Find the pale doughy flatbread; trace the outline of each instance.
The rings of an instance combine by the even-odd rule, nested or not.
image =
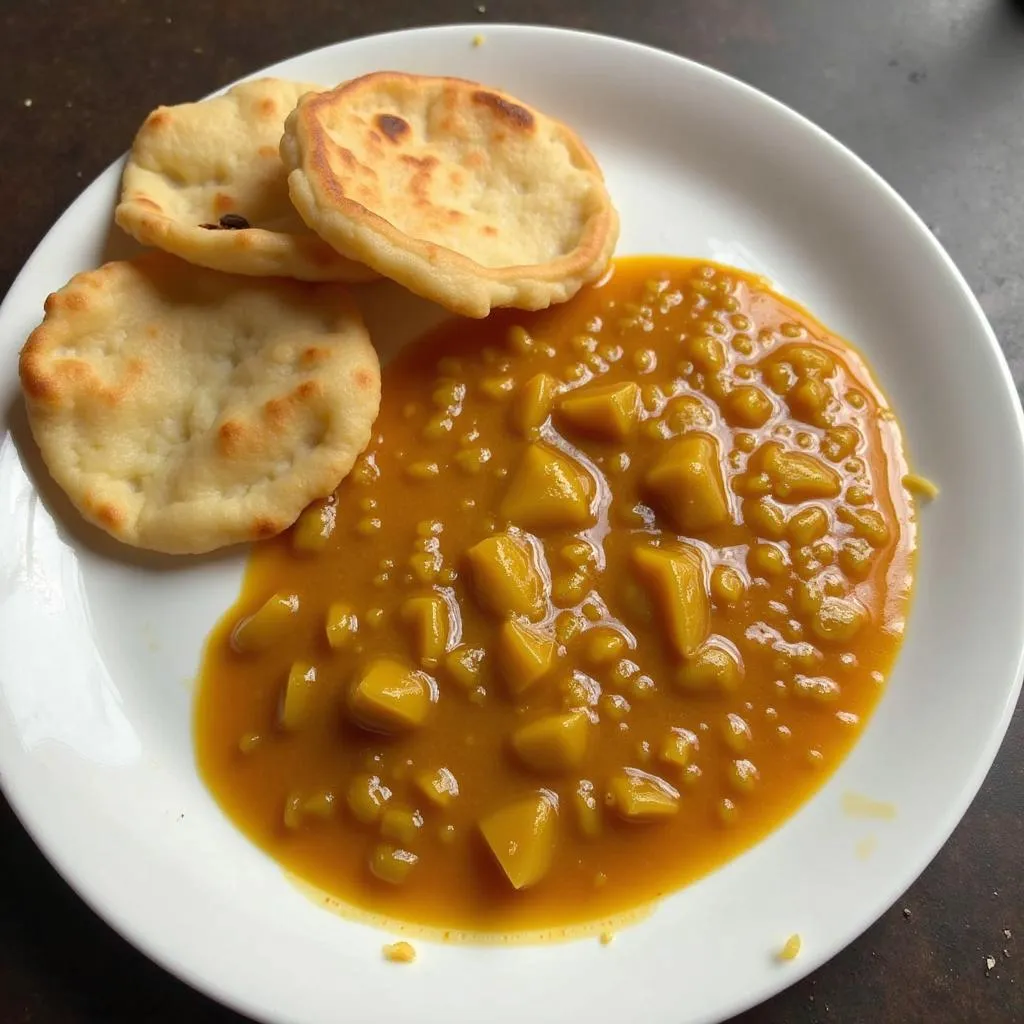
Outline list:
[[[305,96],[287,120],[281,146],[292,201],[307,224],[342,253],[363,262],[415,292],[461,314],[482,318],[496,305],[536,310],[570,298],[582,285],[603,275],[618,237],[618,219],[599,168],[584,144],[568,127],[495,90],[464,80],[382,72],[361,77],[327,92]]]
[[[340,255],[302,223],[289,200],[285,172],[278,153],[283,122],[302,94],[322,87],[271,78],[242,83],[220,96],[199,102],[159,108],[149,115],[135,138],[123,175],[121,200],[114,215],[117,223],[141,243],[161,248],[195,264],[232,273],[260,276],[284,276],[307,280],[364,281],[377,276],[369,269]],[[249,229],[222,228],[223,216],[245,218]]]
[[[155,251],[132,262],[116,262],[77,276],[47,300],[44,321],[30,336],[21,353],[20,372],[31,428],[52,476],[86,518],[128,544],[170,553],[200,553],[228,544],[271,536],[287,528],[310,501],[333,491],[368,442],[380,399],[380,367],[358,312],[340,286],[273,279],[257,280],[202,270]]]

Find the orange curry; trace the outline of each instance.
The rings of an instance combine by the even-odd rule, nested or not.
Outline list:
[[[878,698],[901,641],[911,586],[915,532],[899,428],[860,356],[801,309],[740,270],[676,258],[621,259],[606,282],[543,314],[500,313],[480,322],[460,321],[403,350],[384,372],[383,403],[371,445],[334,496],[311,507],[289,533],[254,549],[241,597],[209,639],[198,698],[196,733],[200,772],[227,813],[252,839],[298,876],[349,904],[387,917],[471,933],[546,929],[602,919],[635,908],[713,869],[772,830],[816,789],[849,749]]]

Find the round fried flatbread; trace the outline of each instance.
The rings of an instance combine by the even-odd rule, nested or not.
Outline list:
[[[236,542],[266,538],[287,528],[311,500],[331,493],[368,442],[380,399],[380,367],[359,314],[341,286],[275,279],[257,280],[200,269],[155,251],[132,262],[116,262],[79,275],[47,299],[43,323],[29,336],[20,356],[20,373],[31,429],[52,476],[86,518],[127,544],[169,553],[199,553]]]
[[[415,292],[466,316],[483,317],[496,305],[536,310],[570,298],[582,285],[603,275],[618,237],[618,219],[599,168],[586,146],[569,128],[505,94],[469,81],[386,72],[367,75],[327,92],[305,96],[287,120],[281,146],[292,201],[307,224],[343,254],[363,262]]]
[[[135,138],[123,175],[121,200],[114,214],[117,223],[141,243],[161,248],[195,264],[227,272],[259,276],[283,276],[306,280],[364,281],[376,276],[368,267],[343,257],[303,224],[289,200],[285,172],[278,152],[283,123],[301,95],[322,87],[268,78],[239,84],[220,96],[194,103],[159,108],[149,115]]]

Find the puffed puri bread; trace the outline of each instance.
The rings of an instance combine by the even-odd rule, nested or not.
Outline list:
[[[333,492],[367,444],[380,401],[380,366],[358,311],[341,286],[226,275],[197,268],[154,251],[130,262],[115,262],[77,276],[46,301],[44,322],[29,336],[20,356],[20,373],[31,429],[50,473],[85,518],[127,544],[168,553],[202,553],[228,544],[267,538],[289,527],[309,502]]]
[[[465,316],[484,317],[493,307],[540,309],[571,298],[582,286],[604,274],[618,238],[619,223],[600,170],[589,150],[571,129],[502,92],[460,79],[381,72],[360,77],[324,93],[305,95],[287,119],[280,147],[292,202],[306,223],[341,253],[374,268],[418,294]]]
[[[136,135],[123,172],[121,200],[114,213],[117,224],[141,243],[162,249],[198,265],[227,272],[259,276],[283,276],[306,280],[366,281],[378,276],[366,266],[343,257],[304,224],[290,202],[279,147],[284,120],[303,94],[323,87],[274,78],[265,78],[238,84],[224,94],[198,102],[160,107],[149,115]],[[220,219],[227,215],[225,223],[249,227],[224,227]]]

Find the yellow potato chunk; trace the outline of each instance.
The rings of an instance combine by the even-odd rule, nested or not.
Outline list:
[[[446,767],[442,766],[435,770],[418,772],[414,777],[414,784],[427,800],[439,808],[447,807],[459,794],[459,786],[455,775]]]
[[[512,734],[511,744],[519,759],[528,767],[539,773],[562,773],[577,767],[582,763],[586,753],[590,723],[588,715],[581,710],[567,714],[548,715],[521,727]]]
[[[408,598],[402,605],[401,614],[403,622],[409,627],[414,655],[422,666],[427,667],[435,667],[445,653],[450,632],[450,619],[448,606],[443,597],[437,594]]]
[[[512,886],[517,890],[529,887],[539,882],[550,868],[557,840],[557,811],[552,799],[543,792],[538,792],[491,813],[479,822],[479,829],[484,839]]]
[[[349,605],[339,602],[330,604],[326,618],[325,629],[328,642],[332,649],[340,649],[346,647],[358,631],[358,620],[354,611]]]
[[[680,728],[671,728],[663,740],[658,750],[659,760],[666,765],[679,769],[684,769],[690,763],[693,753],[697,746],[697,737],[688,730]]]
[[[513,410],[513,424],[522,434],[528,436],[542,426],[549,416],[554,400],[559,388],[559,382],[548,373],[538,373],[529,379],[523,386]]]
[[[591,477],[577,461],[545,442],[536,442],[527,447],[512,478],[500,508],[501,515],[525,530],[540,534],[560,530],[575,530],[591,526],[597,519],[591,507],[591,498],[594,487]]]
[[[571,802],[577,826],[581,834],[590,839],[595,838],[601,834],[603,827],[603,820],[601,808],[592,782],[586,779],[580,780],[572,794]]]
[[[773,494],[778,500],[788,503],[798,503],[808,499],[837,497],[841,489],[841,479],[838,473],[814,456],[800,452],[786,452],[778,442],[768,442],[758,453],[760,462],[773,484]]]
[[[302,512],[292,530],[292,546],[295,551],[304,554],[313,554],[324,550],[335,528],[337,513],[337,507],[333,498],[314,502]]]
[[[639,418],[640,406],[640,389],[634,381],[582,388],[562,398],[558,408],[560,418],[568,425],[581,433],[600,440],[619,441],[626,439],[634,428]]]
[[[820,639],[827,642],[845,642],[850,640],[857,634],[864,623],[866,615],[863,609],[856,600],[832,596],[824,596],[813,615],[811,622],[812,631]]]
[[[515,619],[507,619],[500,627],[497,639],[497,654],[499,665],[509,691],[513,696],[518,697],[536,684],[550,669],[554,660],[556,645],[552,636]]]
[[[876,509],[852,508],[848,506],[840,506],[837,510],[837,518],[842,522],[852,527],[854,535],[865,540],[873,547],[882,547],[889,541],[889,530],[883,517]]]
[[[705,580],[704,556],[698,549],[689,545],[682,545],[676,548],[637,547],[633,553],[633,566],[647,587],[660,611],[668,641],[677,655],[687,658],[695,654],[710,633],[710,602]]]
[[[400,884],[405,881],[418,862],[418,857],[410,851],[385,843],[377,846],[372,853],[370,860],[370,871],[379,879],[390,884]]]
[[[743,667],[738,654],[733,648],[717,643],[709,642],[703,644],[694,656],[685,660],[675,677],[676,685],[684,691],[695,693],[723,693],[735,690],[743,678]]]
[[[498,533],[484,539],[468,550],[467,557],[471,568],[478,602],[485,608],[498,616],[521,615],[533,621],[542,618],[545,607],[545,582],[537,562],[537,555],[528,541],[516,534]]]
[[[401,806],[389,806],[384,809],[380,819],[380,831],[383,838],[388,839],[407,847],[414,843],[424,824],[424,820],[419,811],[409,807]]]
[[[235,650],[241,653],[257,653],[268,649],[283,639],[294,626],[295,618],[299,609],[299,599],[297,595],[279,592],[274,594],[254,613],[240,622],[232,634],[231,643]]]
[[[729,519],[729,506],[721,466],[721,455],[718,441],[711,435],[696,433],[684,437],[670,445],[646,475],[645,484],[663,514],[674,530],[680,533],[699,533],[720,525]]]
[[[390,800],[392,793],[377,775],[359,774],[352,778],[347,792],[346,801],[352,815],[360,823],[367,824],[377,821],[380,817],[386,803]]]
[[[296,661],[290,668],[280,712],[280,723],[285,730],[292,731],[300,729],[312,717],[317,681],[317,669],[307,662]]]
[[[746,589],[745,581],[738,571],[730,565],[716,565],[711,574],[711,592],[716,601],[727,607],[737,604],[744,596]]]
[[[433,702],[431,680],[427,675],[394,658],[382,657],[372,661],[349,693],[349,710],[352,718],[360,726],[371,731],[387,734],[407,731],[423,724]]]
[[[473,648],[462,645],[452,650],[445,659],[445,668],[452,679],[465,690],[470,690],[479,684],[482,668],[486,654],[482,648]]]
[[[817,505],[810,505],[794,513],[787,522],[786,528],[792,542],[799,546],[804,546],[812,543],[827,534],[829,527],[829,517],[825,508]]]
[[[726,415],[732,424],[749,427],[761,427],[770,417],[773,410],[771,399],[760,389],[751,385],[743,385],[736,387],[729,395],[725,406]]]
[[[679,808],[679,792],[662,778],[635,768],[625,768],[611,777],[608,789],[608,802],[620,817],[628,822],[643,823],[663,820],[676,814]]]

